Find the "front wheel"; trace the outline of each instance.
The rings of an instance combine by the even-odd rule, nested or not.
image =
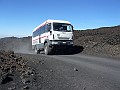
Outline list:
[[[50,55],[52,52],[52,48],[50,47],[49,46],[47,43],[44,45],[44,51],[46,55]]]

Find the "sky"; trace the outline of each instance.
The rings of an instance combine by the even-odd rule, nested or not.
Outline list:
[[[0,0],[0,37],[11,36],[15,36],[19,37],[26,36],[31,36],[34,28],[39,25],[45,21],[49,19],[64,20],[70,21],[72,25],[73,25],[75,30],[81,30],[92,29],[96,28],[103,27],[115,26],[120,25],[120,0]]]

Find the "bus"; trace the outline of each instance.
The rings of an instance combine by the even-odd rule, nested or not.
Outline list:
[[[70,48],[72,45],[73,47],[73,27],[69,21],[59,20],[48,20],[44,22],[38,26],[33,30],[32,37],[32,50],[33,48],[38,55],[41,51],[45,51],[43,52],[47,55],[53,54],[56,50],[62,49],[67,51],[66,52],[71,49]]]

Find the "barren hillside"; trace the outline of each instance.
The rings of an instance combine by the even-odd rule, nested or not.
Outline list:
[[[74,33],[74,43],[75,45],[79,45],[84,47],[84,49],[82,53],[87,54],[96,55],[115,56],[119,56],[120,54],[120,26],[117,26],[113,27],[105,27],[96,29],[84,30],[75,30]]]

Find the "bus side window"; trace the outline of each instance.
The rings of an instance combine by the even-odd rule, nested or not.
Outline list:
[[[47,24],[47,32],[51,30],[51,24],[49,24],[51,23]]]

